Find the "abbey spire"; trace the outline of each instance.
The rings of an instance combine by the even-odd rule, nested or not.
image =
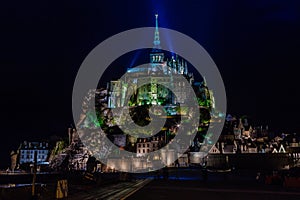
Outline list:
[[[160,41],[158,27],[158,14],[155,14],[156,21],[155,22],[156,24],[155,29],[154,38],[153,45],[154,43],[154,48],[160,48]]]
[[[154,37],[153,46],[152,50],[150,54],[150,59],[151,67],[150,71],[155,72],[161,70],[162,70],[166,71],[166,67],[164,70],[163,68],[164,58],[164,54],[161,50],[160,43],[159,31],[158,26],[158,14],[155,14],[155,26]]]

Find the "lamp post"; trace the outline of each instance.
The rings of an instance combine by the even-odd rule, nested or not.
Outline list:
[[[34,151],[34,160],[33,169],[33,173],[32,188],[32,195],[33,199],[36,197],[35,190],[36,177],[37,167],[37,153],[38,152]]]

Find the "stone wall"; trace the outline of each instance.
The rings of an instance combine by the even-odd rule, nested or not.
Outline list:
[[[209,154],[209,155],[207,159],[207,165],[208,167],[217,168],[230,168],[234,167],[236,169],[252,169],[265,170],[280,169],[287,165],[291,163],[291,159],[287,153],[269,154],[262,154],[256,153],[258,154],[250,153],[247,153],[243,154]]]

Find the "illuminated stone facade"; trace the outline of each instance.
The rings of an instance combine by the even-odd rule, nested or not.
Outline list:
[[[20,156],[20,161],[19,159],[20,164],[29,163],[33,163],[34,161],[34,155],[36,152],[37,158],[37,162],[40,163],[48,161],[48,157],[49,151],[48,143],[44,142],[30,142],[24,141],[21,145],[19,150]]]
[[[142,157],[146,155],[151,152],[158,150],[162,145],[164,142],[163,143],[163,138],[159,137],[154,137],[153,139],[143,138],[138,139],[137,144],[137,157]]]
[[[158,15],[156,15],[156,24],[155,35],[153,44],[154,44],[153,48],[149,56],[150,60],[149,64],[145,66],[133,68],[129,68],[123,79],[110,81],[107,85],[108,97],[108,108],[116,108],[126,106],[139,106],[148,104],[153,105],[174,105],[183,104],[189,100],[187,97],[193,96],[184,89],[186,83],[190,84],[199,95],[199,105],[206,107],[211,107],[214,103],[211,91],[208,90],[205,81],[201,83],[195,83],[193,73],[188,73],[188,65],[185,60],[176,55],[169,58],[167,58],[164,52],[160,50],[160,44],[158,28]],[[181,81],[183,76],[187,81]],[[131,97],[125,96],[129,94],[133,94]],[[128,103],[124,99],[130,99]]]

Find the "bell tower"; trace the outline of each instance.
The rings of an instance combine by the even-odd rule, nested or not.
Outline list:
[[[158,14],[155,14],[155,26],[154,39],[153,43],[154,45],[152,50],[150,54],[150,61],[152,69],[152,71],[158,71],[159,69],[162,70],[161,68],[163,63],[164,63],[164,54],[161,50],[160,44],[160,40],[158,26]]]

